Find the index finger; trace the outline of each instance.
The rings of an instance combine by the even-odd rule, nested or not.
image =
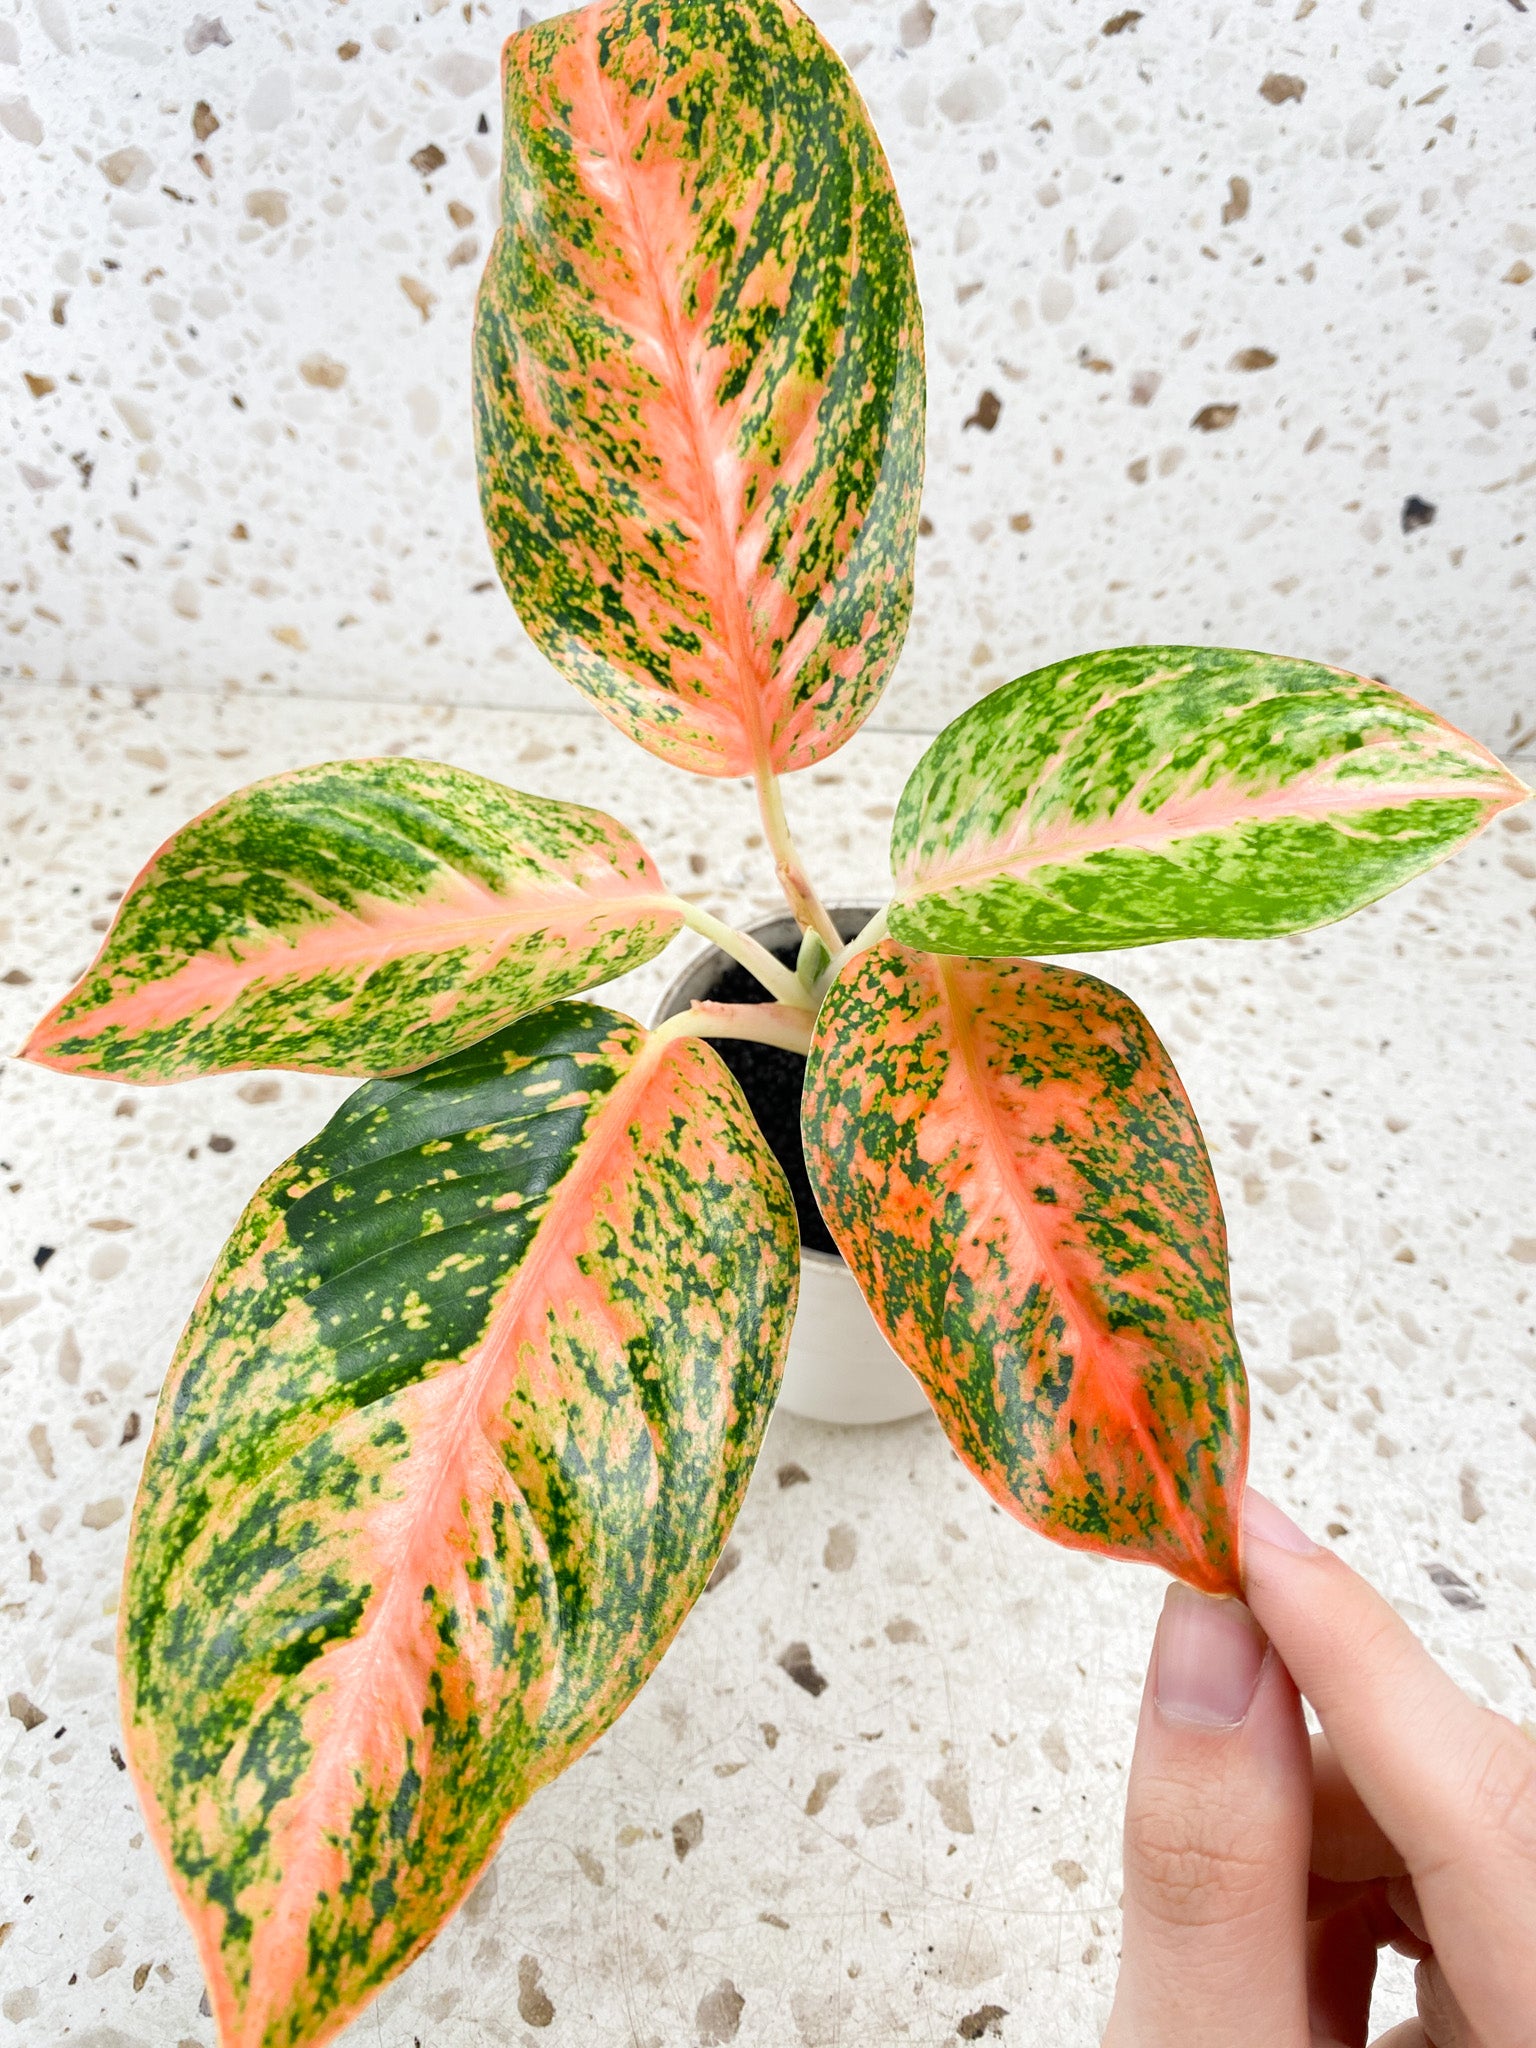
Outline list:
[[[1393,1608],[1335,1555],[1313,1544],[1280,1510],[1250,1490],[1243,1519],[1247,1602],[1318,1715],[1333,1752],[1372,1816],[1406,1859],[1441,1964],[1464,2004],[1473,2029],[1490,2044],[1524,2038],[1536,2003],[1536,1748],[1513,1725],[1470,1700],[1432,1659]]]

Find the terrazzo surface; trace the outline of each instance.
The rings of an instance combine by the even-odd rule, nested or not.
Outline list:
[[[915,626],[878,721],[929,729],[1006,676],[1094,646],[1222,640],[1378,672],[1505,750],[1536,736],[1530,641],[1536,322],[1536,13],[1522,0],[985,0],[812,0],[811,12],[847,59],[884,138],[912,228],[929,335],[929,468]],[[564,701],[501,598],[479,529],[468,430],[469,324],[497,204],[497,48],[508,30],[558,9],[433,0],[0,0],[0,535],[0,669],[21,676],[532,705]]]
[[[991,1509],[930,1420],[844,1433],[778,1415],[721,1571],[647,1689],[599,1746],[516,1819],[488,1876],[436,1945],[345,2037],[350,2048],[482,2048],[481,2044],[825,2048],[988,2039],[1079,2048],[1096,2041],[1116,1969],[1120,1815],[1135,1709],[1161,1585],[1150,1572],[1055,1551]],[[1230,1222],[1239,1328],[1254,1379],[1256,1478],[1381,1585],[1463,1684],[1536,1732],[1536,1073],[1530,1003],[1536,830],[1517,812],[1443,869],[1339,928],[1269,946],[1182,944],[1093,962],[1142,1002],[1169,1044],[1206,1126]],[[0,2038],[40,2048],[212,2048],[199,1971],[115,1751],[113,1629],[127,1516],[160,1378],[205,1270],[259,1178],[318,1125],[348,1086],[288,1075],[231,1076],[150,1092],[8,1064],[0,1066],[0,1694]],[[423,753],[613,810],[639,831],[673,884],[742,919],[772,906],[769,869],[742,789],[670,776],[589,717],[14,684],[0,690],[0,1037],[10,1046],[86,963],[119,893],[161,836],[231,787],[287,766],[361,751]],[[837,895],[878,893],[891,804],[921,742],[870,734],[787,792],[811,865]],[[678,961],[668,954],[613,997],[643,1013]],[[794,1682],[781,1661],[795,1643],[820,1675],[819,1694]],[[1401,1970],[1379,2007],[1383,2020],[1407,2010]]]

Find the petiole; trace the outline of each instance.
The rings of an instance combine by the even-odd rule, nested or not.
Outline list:
[[[652,1044],[688,1036],[752,1040],[808,1056],[814,1021],[807,1009],[780,1004],[732,1004],[696,1001],[689,1009],[666,1020],[651,1032]]]
[[[812,1012],[820,1000],[794,971],[787,967],[756,939],[733,928],[695,904],[674,897],[667,900],[691,928],[707,938],[743,966],[782,1004]]]
[[[843,944],[839,933],[806,874],[788,825],[779,779],[766,764],[759,764],[755,776],[759,806],[765,835],[775,860],[778,878],[791,910],[802,930],[814,929],[826,945],[830,955]]]

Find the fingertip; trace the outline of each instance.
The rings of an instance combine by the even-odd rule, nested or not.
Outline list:
[[[1251,1488],[1244,1499],[1244,1596],[1300,1689],[1329,1728],[1330,1710],[1350,1696],[1362,1697],[1385,1662],[1422,1651],[1390,1605],[1332,1549],[1314,1542],[1285,1511]]]
[[[1168,1587],[1155,1643],[1153,1696],[1158,1713],[1166,1720],[1199,1727],[1233,1729],[1246,1718],[1255,1693],[1268,1646],[1264,1633],[1245,1604],[1238,1599],[1213,1597],[1176,1582]]]
[[[1242,1521],[1245,1555],[1252,1562],[1252,1546],[1257,1546],[1261,1557],[1264,1550],[1277,1550],[1289,1556],[1314,1556],[1322,1549],[1283,1510],[1251,1486],[1245,1490]]]

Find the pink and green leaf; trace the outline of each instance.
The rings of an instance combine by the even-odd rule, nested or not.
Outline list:
[[[481,287],[474,348],[481,501],[497,567],[525,626],[541,650],[625,732],[672,763],[713,776],[802,767],[836,750],[867,715],[902,644],[910,608],[923,441],[922,332],[910,249],[887,163],[847,69],[790,0],[607,0],[527,29],[506,44],[503,219]]]
[[[949,1439],[992,1496],[1022,1521],[1069,1546],[1151,1561],[1208,1593],[1238,1591],[1238,1524],[1248,1445],[1245,1377],[1232,1327],[1223,1216],[1199,1127],[1168,1055],[1134,1002],[1102,981],[1055,965],[917,954],[888,939],[844,967],[823,1005],[807,1070],[802,1120],[810,1178],[828,1225],[890,1342],[925,1387]]]
[[[798,1234],[789,1191],[733,1080],[707,1045],[657,1036],[599,1006],[559,1003],[418,1074],[358,1089],[321,1134],[267,1179],[232,1236],[189,1323],[163,1393],[134,1516],[120,1630],[126,1749],[158,1843],[197,1936],[222,2048],[303,2048],[330,2038],[425,1944],[466,1893],[516,1810],[609,1726],[649,1675],[700,1592],[740,1503],[778,1386],[796,1292]]]
[[[1318,664],[1245,651],[1183,647],[1124,648],[1057,663],[998,689],[958,717],[930,746],[902,794],[893,827],[891,931],[910,945],[953,954],[1057,953],[1118,948],[1196,936],[1258,938],[1307,929],[1340,919],[1440,861],[1528,790],[1480,744],[1386,684]]]
[[[477,775],[430,761],[384,759],[331,763],[273,777],[236,792],[187,825],[158,851],[127,892],[94,966],[34,1030],[23,1056],[55,1068],[147,1083],[247,1067],[281,1067],[342,1074],[395,1074],[440,1058],[553,999],[579,992],[654,957],[682,922],[645,851],[621,825],[597,810],[518,793]]]

